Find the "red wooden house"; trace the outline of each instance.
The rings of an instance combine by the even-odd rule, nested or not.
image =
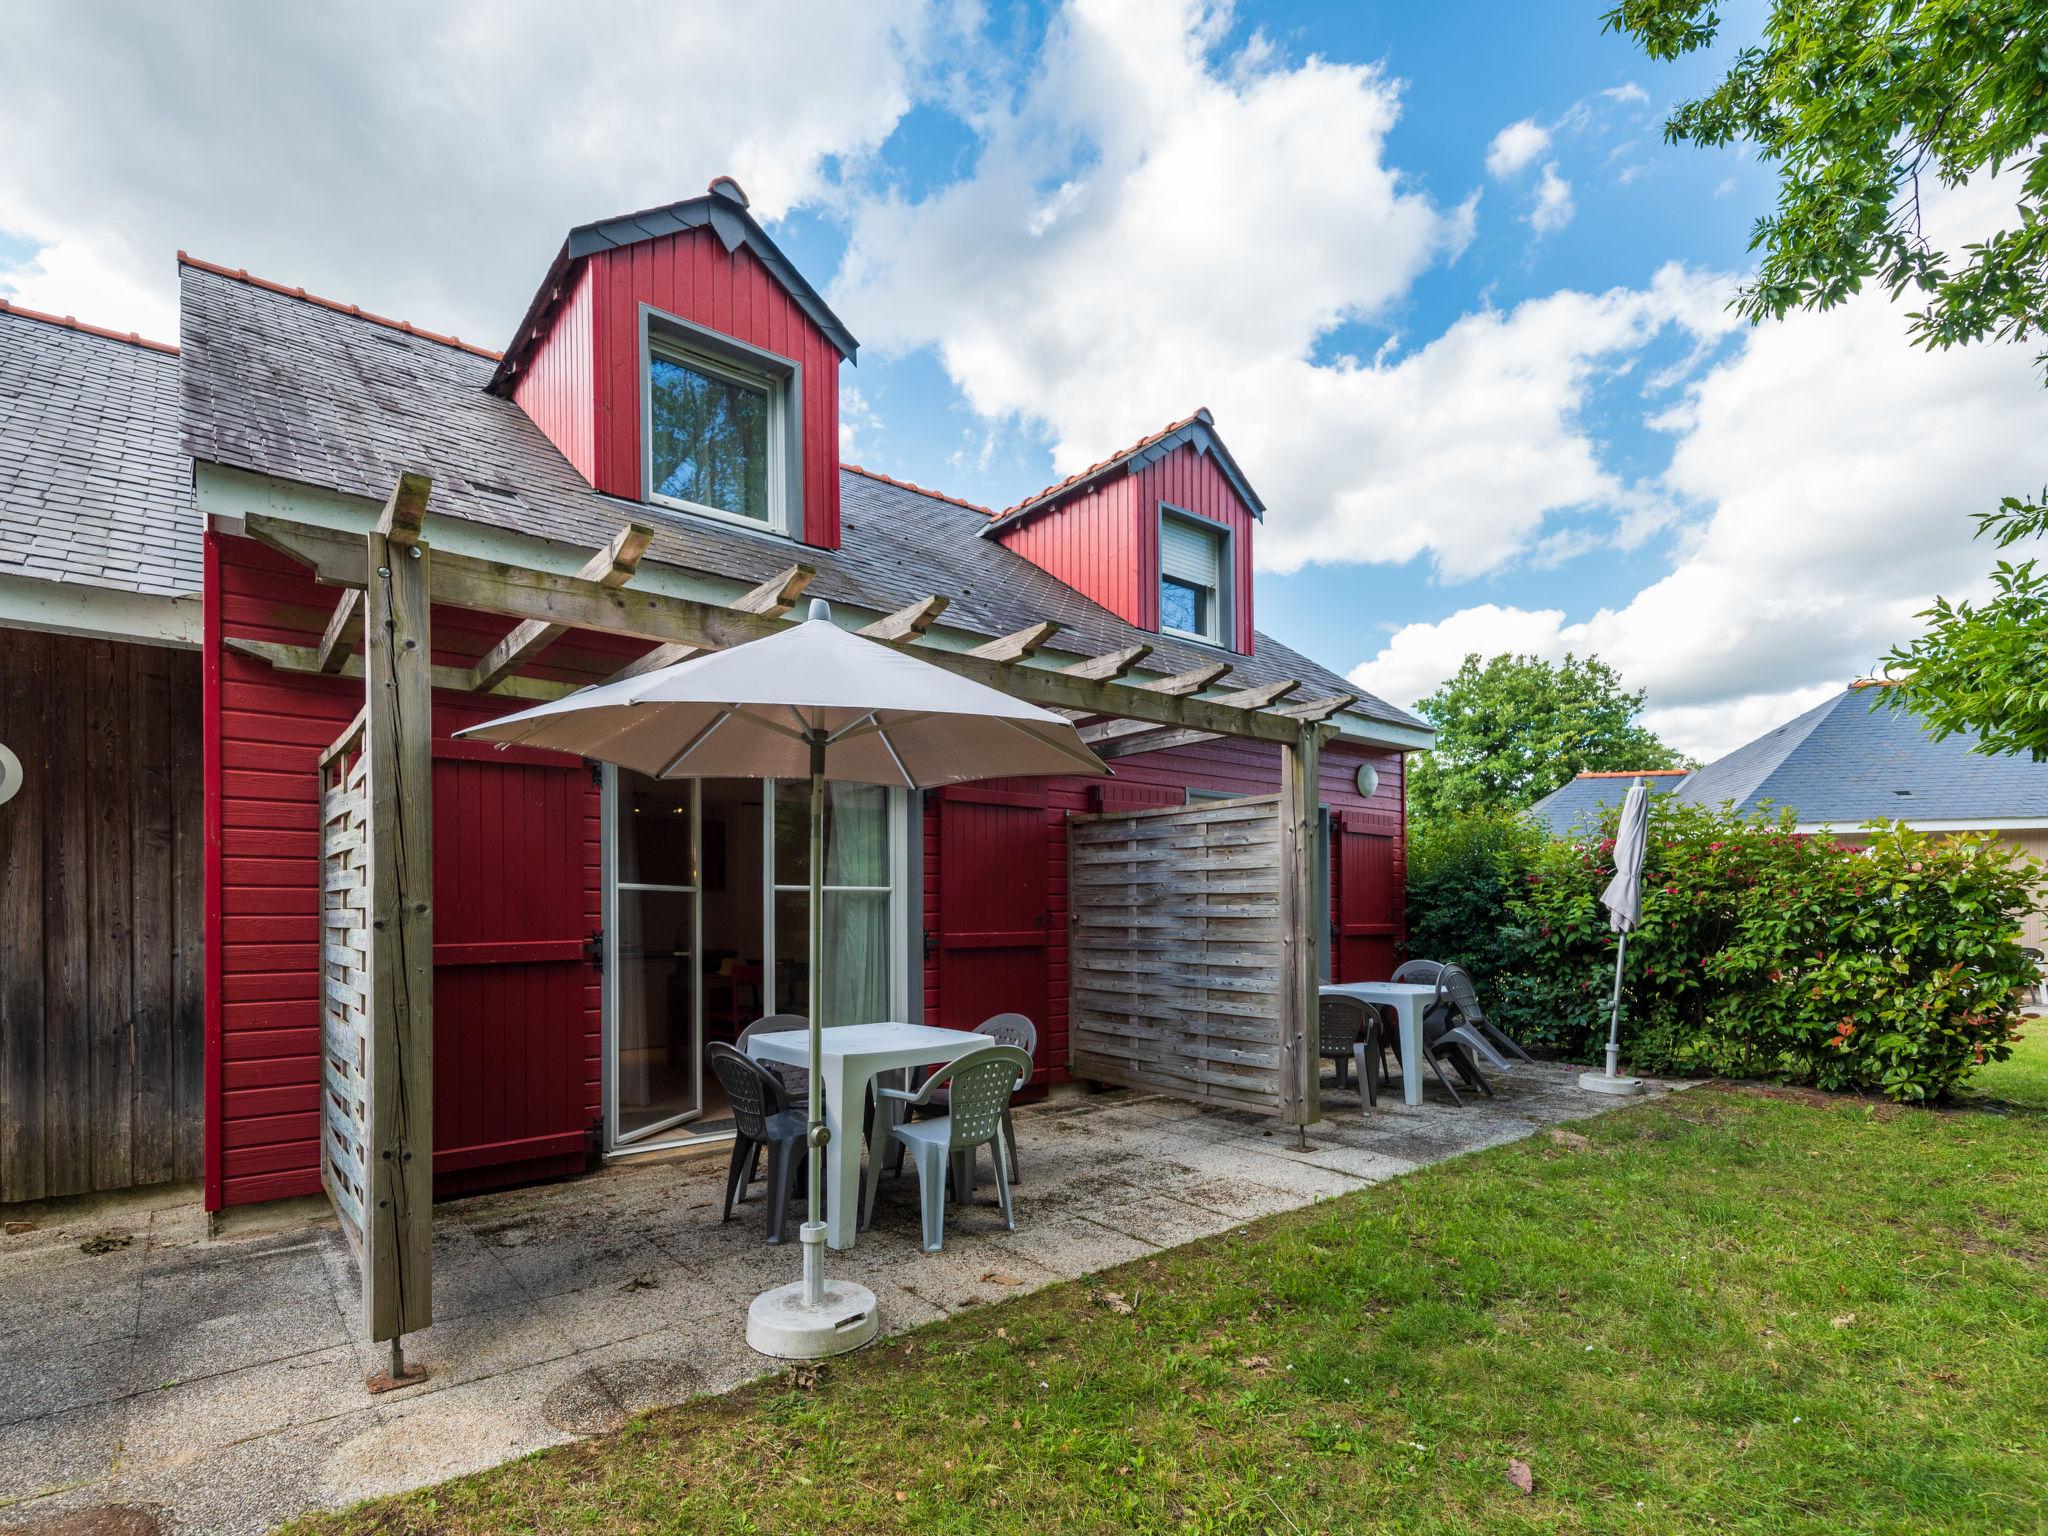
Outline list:
[[[1261,702],[1348,693],[1341,678],[1255,631],[1251,548],[1265,509],[1203,410],[1000,514],[837,461],[839,370],[855,360],[855,339],[721,179],[703,197],[571,230],[503,354],[181,255],[180,435],[204,556],[202,773],[206,819],[203,1147],[208,1208],[320,1192],[321,985],[316,757],[361,707],[360,615],[278,547],[280,528],[363,532],[402,471],[428,474],[433,549],[769,613],[820,595],[840,621],[963,651],[1009,636],[1036,667],[1120,652],[1132,683],[1213,670],[1208,695]],[[545,753],[493,750],[449,739],[461,727],[655,659],[644,642],[437,605],[432,613],[435,1185],[444,1193],[573,1172],[599,1157],[720,1134],[723,1111],[702,1048],[762,1013],[803,1008],[805,869],[790,796],[773,783],[661,783]],[[1017,780],[916,796],[850,787],[837,795],[827,898],[843,986],[825,1011],[966,1026],[1013,1009],[1040,1023],[1040,1087],[1067,1076],[1067,819],[1070,814],[1274,791],[1278,748],[1226,737],[1119,742],[1113,781]],[[1327,971],[1342,980],[1386,975],[1401,937],[1403,756],[1430,738],[1413,716],[1364,696],[1334,714],[1320,761]],[[644,550],[591,564],[625,521],[648,530]]]

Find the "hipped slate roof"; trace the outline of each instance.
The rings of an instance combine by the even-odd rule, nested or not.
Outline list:
[[[1790,808],[1800,824],[1825,824],[1847,831],[1874,819],[1971,824],[2048,817],[2048,766],[2025,758],[1975,752],[1976,736],[1959,734],[1936,742],[1913,713],[1877,706],[1879,683],[1858,683],[1693,773],[1664,779],[1680,801],[1707,806],[1732,805],[1743,811]],[[1585,829],[1606,806],[1619,804],[1633,778],[1629,775],[1581,775],[1532,807],[1560,838]]]
[[[0,574],[173,598],[196,594],[202,586],[202,530],[189,493],[189,470],[179,448],[176,349],[18,308],[0,300]]]
[[[1976,752],[1977,736],[1960,734],[1935,742],[1917,715],[1881,705],[1880,684],[1858,684],[1700,770],[1683,786],[1683,799],[1702,804],[1732,803],[1747,811],[1763,803],[1791,807],[1800,822],[1852,827],[1877,817],[1915,821],[1968,821],[2048,817],[2048,766],[2025,758]]]
[[[1631,786],[1639,776],[1653,796],[1675,792],[1687,781],[1684,771],[1645,771],[1640,774],[1618,773],[1582,773],[1536,803],[1530,811],[1546,824],[1551,835],[1558,838],[1579,836],[1595,828],[1604,812],[1621,804]]]
[[[400,470],[421,469],[435,480],[431,511],[591,549],[603,545],[628,518],[656,527],[646,559],[755,584],[800,559],[817,567],[810,594],[887,613],[937,592],[952,598],[943,624],[994,637],[1046,618],[1062,624],[1056,648],[1105,653],[1142,640],[1154,647],[1146,665],[1169,674],[1219,659],[1222,652],[1136,629],[996,541],[973,537],[988,519],[972,507],[865,473],[841,471],[843,548],[822,550],[595,493],[515,404],[488,391],[490,360],[189,263],[180,270],[184,445],[192,458],[374,499],[385,497]],[[1357,691],[1331,672],[1261,634],[1254,657],[1232,657],[1236,686],[1298,677],[1303,698]],[[1405,711],[1366,695],[1351,713],[1400,728],[1427,728]]]

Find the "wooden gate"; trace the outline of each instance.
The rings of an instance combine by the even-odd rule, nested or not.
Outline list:
[[[1161,809],[1074,817],[1069,829],[1070,953],[1073,1073],[1079,1077],[1275,1115],[1290,1114],[1283,1076],[1284,886],[1283,819],[1279,797],[1269,796]]]

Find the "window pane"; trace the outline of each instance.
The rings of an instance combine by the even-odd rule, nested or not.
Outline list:
[[[627,891],[618,897],[617,1058],[618,1131],[626,1136],[695,1109],[694,1042],[691,1030],[695,969],[692,940],[695,896],[691,894]]]
[[[886,892],[827,891],[820,1020],[822,1027],[887,1020],[890,989],[889,897]],[[775,996],[777,1010],[807,1015],[809,1004],[808,981],[808,891],[777,891],[775,898],[776,957]]]
[[[696,884],[692,859],[691,786],[689,781],[660,781],[622,768],[618,776],[617,882],[629,884],[689,886]]]
[[[826,786],[825,842],[826,846],[825,880],[828,885],[889,885],[887,790],[883,787],[830,781]],[[775,786],[775,884],[793,886],[808,885],[809,781],[778,781]]]
[[[1161,627],[1204,636],[1210,635],[1210,613],[1214,595],[1208,590],[1172,577],[1164,577],[1161,583]]]
[[[674,359],[656,356],[650,362],[651,479],[655,493],[761,521],[768,520],[767,475],[769,399],[765,391],[699,371]]]

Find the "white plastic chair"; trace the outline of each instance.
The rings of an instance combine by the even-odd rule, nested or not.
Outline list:
[[[892,1144],[907,1147],[918,1168],[924,1251],[937,1253],[942,1247],[948,1164],[952,1165],[956,1199],[969,1198],[975,1149],[987,1143],[991,1148],[999,1201],[1006,1229],[1014,1232],[1007,1150],[1003,1135],[1004,1112],[1017,1085],[1030,1077],[1033,1059],[1019,1047],[990,1043],[941,1068],[915,1090],[876,1086],[877,1115],[862,1199],[861,1228],[869,1226],[884,1153]],[[929,1105],[935,1092],[943,1088],[948,1093],[949,1113],[933,1119],[908,1120],[909,1111]]]

